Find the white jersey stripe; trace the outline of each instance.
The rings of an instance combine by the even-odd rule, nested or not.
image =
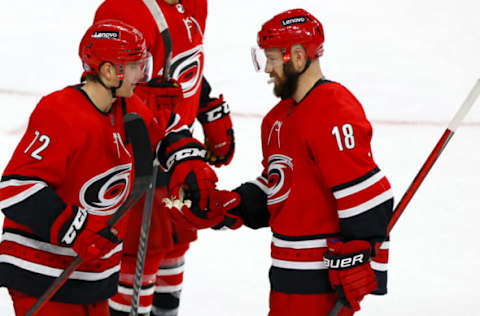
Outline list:
[[[357,184],[338,191],[333,192],[335,198],[338,199],[354,194],[363,190],[371,186],[379,181],[384,178],[383,172],[379,171],[365,180]]]
[[[371,266],[373,270],[380,271],[384,272],[388,270],[388,265],[384,263],[382,263],[376,262],[372,260],[370,263]]]
[[[389,249],[389,245],[390,243],[389,241],[385,241],[380,245],[379,249],[381,250],[385,250]]]
[[[119,285],[118,288],[118,292],[122,294],[131,295],[133,295],[133,288],[129,288]],[[153,295],[155,289],[154,286],[149,287],[151,288],[145,289],[141,289],[139,294],[141,295],[139,296],[146,296]]]
[[[109,300],[109,307],[110,307],[114,310],[122,312],[130,313],[131,307],[130,305],[126,305],[118,303],[110,299]],[[138,310],[137,310],[139,314],[145,314],[150,313],[152,307],[151,305],[147,307],[139,306],[138,305]]]
[[[181,266],[173,268],[163,269],[159,269],[157,273],[157,276],[162,276],[175,275],[184,272],[184,265]]]
[[[0,255],[0,263],[8,263],[25,270],[44,275],[57,278],[63,271],[63,269],[54,268],[39,264],[31,262],[8,255],[2,254],[4,255]],[[96,281],[103,280],[109,277],[120,270],[120,264],[101,272],[88,272],[76,271],[69,277],[72,279],[87,281]]]
[[[36,240],[18,234],[6,232],[2,236],[2,241],[7,241],[14,242],[23,246],[58,255],[75,257],[77,254],[72,248],[59,246],[45,242]],[[101,259],[106,259],[112,256],[117,253],[122,251],[123,243],[121,243],[118,245],[108,253]]]
[[[272,238],[272,242],[274,246],[283,248],[300,249],[321,248],[327,247],[327,244],[326,239],[315,239],[311,240],[293,241],[288,241],[280,239],[274,236]]]
[[[75,257],[77,255],[75,251],[71,248],[57,246],[49,243],[40,241],[22,236],[22,235],[7,232],[2,235],[2,241],[8,241],[17,243],[21,245],[46,252],[58,255]]]
[[[323,261],[290,261],[275,259],[272,258],[272,266],[280,268],[290,269],[301,270],[322,270],[327,269],[327,267],[324,263]]]
[[[178,284],[180,285],[159,285],[155,286],[155,292],[158,293],[167,293],[174,292],[182,290],[182,284]]]
[[[27,185],[31,184],[36,183],[36,184],[29,188],[21,192],[16,195],[2,201],[0,201],[0,209],[7,208],[24,200],[36,193],[45,187],[47,187],[46,183],[39,181],[26,181],[10,180],[0,184],[6,184],[5,186],[16,186]],[[19,184],[18,182],[24,182]]]
[[[393,198],[393,194],[391,190],[388,190],[370,200],[359,205],[348,209],[338,209],[339,219],[352,217],[368,211],[381,204],[388,200]]]

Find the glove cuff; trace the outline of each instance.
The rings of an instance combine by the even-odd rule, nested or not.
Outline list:
[[[334,254],[327,252],[324,256],[324,263],[329,269],[336,270],[341,270],[350,269],[370,262],[370,250],[364,250],[348,254],[340,255],[342,254]]]
[[[63,212],[52,226],[51,233],[51,241],[56,244],[68,246],[72,245],[77,237],[86,226],[88,217],[88,214],[86,210],[75,206],[67,206],[64,212]]]
[[[200,108],[197,118],[202,125],[219,120],[226,116],[230,114],[230,109],[228,105],[224,100],[221,94],[220,97],[211,101],[205,106]]]

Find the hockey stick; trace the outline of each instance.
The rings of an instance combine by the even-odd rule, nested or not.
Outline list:
[[[426,160],[400,201],[395,208],[392,218],[389,223],[387,229],[387,235],[389,235],[394,226],[423,181],[426,177],[428,173],[443,151],[468,112],[477,99],[480,94],[480,78],[471,90],[469,94],[449,124],[447,128]],[[326,316],[337,316],[344,305],[337,299],[334,306]]]
[[[143,211],[141,228],[137,253],[136,266],[131,303],[130,316],[137,316],[138,312],[140,296],[140,292],[142,285],[143,275],[150,227],[153,204],[154,195],[158,170],[158,164],[155,162],[153,170],[153,181],[146,194],[144,207]],[[170,61],[172,54],[172,42],[171,37],[166,20],[161,9],[156,1],[152,0],[143,0],[144,3],[153,17],[161,34],[164,47],[164,66],[161,84],[166,84],[169,78]]]
[[[133,161],[135,173],[132,191],[113,216],[108,220],[106,229],[111,229],[117,222],[143,194],[148,187],[152,182],[152,155],[149,134],[143,119],[137,114],[133,113],[127,113],[124,118],[124,123],[127,141],[131,143],[133,154]],[[36,315],[41,309],[63,285],[82,262],[82,258],[77,255],[70,265],[64,270],[60,276],[56,278],[43,294],[25,315],[30,316]]]

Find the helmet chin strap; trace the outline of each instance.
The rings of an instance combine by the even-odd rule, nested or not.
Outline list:
[[[103,82],[101,78],[97,75],[98,82],[106,89],[110,91],[113,99],[117,97],[116,92],[116,90],[120,88],[123,82],[123,80],[120,80],[119,85],[115,87],[116,86],[110,87],[109,87]]]
[[[296,75],[298,77],[304,73],[308,68],[311,65],[312,59],[309,57],[304,67],[301,71],[291,75]],[[283,65],[283,69],[286,74],[287,72],[287,62],[284,62]]]

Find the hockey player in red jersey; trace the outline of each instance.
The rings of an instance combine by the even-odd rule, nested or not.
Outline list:
[[[16,315],[24,315],[59,274],[79,255],[84,261],[38,315],[108,316],[109,312],[107,299],[117,292],[122,245],[126,230],[126,219],[122,219],[110,230],[104,229],[108,220],[126,199],[132,188],[133,173],[131,144],[127,144],[123,119],[124,113],[135,112],[142,116],[148,128],[154,151],[159,140],[164,136],[167,123],[176,120],[168,112],[154,113],[133,93],[136,83],[150,80],[152,60],[143,35],[130,25],[116,20],[104,20],[96,23],[87,30],[80,44],[79,53],[86,75],[86,83],[68,87],[43,97],[31,115],[27,129],[4,172],[0,184],[0,207],[5,217],[0,245],[0,284],[8,288],[12,298]],[[214,183],[215,175],[203,161],[193,159],[185,163],[178,161],[174,172],[191,173],[198,183],[200,179]],[[191,142],[188,136],[182,139],[183,146]],[[169,139],[173,132],[169,132],[164,139]]]
[[[210,85],[203,76],[204,56],[202,43],[207,14],[207,0],[152,0],[148,1],[136,0],[105,0],[96,12],[95,19],[116,18],[134,26],[144,34],[149,50],[153,54],[154,65],[153,70],[155,78],[147,84],[137,86],[135,91],[153,111],[170,106],[181,116],[185,123],[191,125],[196,117],[201,124],[205,135],[207,150],[207,161],[215,166],[227,165],[234,155],[234,141],[229,109],[222,96],[218,98],[210,97]],[[188,248],[190,242],[197,238],[196,230],[177,224],[173,224],[159,206],[165,195],[165,175],[159,175],[157,183],[144,271],[143,284],[140,294],[139,314],[146,314],[150,312],[155,315],[173,316],[177,314],[182,286],[184,266],[184,255]],[[125,239],[118,294],[110,300],[111,315],[129,315],[130,306],[143,204],[138,202],[131,211],[138,215],[131,218],[129,238]],[[156,15],[159,8],[165,17],[172,40],[172,55],[168,77],[174,79],[166,86],[161,84],[164,66],[164,46]]]
[[[358,100],[341,84],[325,79],[318,59],[323,53],[324,34],[321,22],[303,9],[294,9],[277,15],[263,25],[258,35],[259,49],[251,51],[256,68],[267,73],[274,84],[274,94],[282,99],[264,118],[261,128],[264,172],[257,180],[243,184],[232,192],[220,195],[218,202],[230,211],[221,226],[237,228],[243,224],[251,228],[270,227],[273,233],[271,248],[272,264],[269,275],[271,284],[269,316],[326,316],[338,298],[345,304],[339,315],[348,316],[360,309],[359,302],[369,293],[386,294],[386,269],[388,245],[386,233],[393,207],[393,196],[388,181],[374,161],[370,145],[372,129]],[[172,208],[175,217],[182,218],[182,212]],[[376,253],[376,244],[382,244]]]

